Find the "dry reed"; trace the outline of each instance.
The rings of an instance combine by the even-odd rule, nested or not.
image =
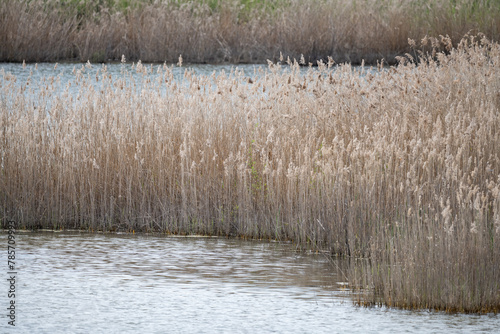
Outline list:
[[[378,295],[386,305],[413,308],[428,308],[471,312],[498,311],[500,304],[500,61],[500,46],[485,39],[464,38],[457,48],[452,48],[450,39],[425,39],[417,43],[430,48],[428,57],[421,52],[418,67],[410,54],[400,60],[400,66],[362,74],[348,64],[334,68],[324,63],[302,75],[298,64],[269,66],[267,73],[244,73],[240,71],[210,76],[196,76],[187,69],[181,82],[174,80],[170,66],[149,67],[138,63],[132,70],[143,74],[138,82],[130,76],[128,64],[120,78],[112,78],[103,66],[98,75],[88,75],[84,67],[76,72],[71,86],[73,93],[58,84],[57,78],[19,83],[10,73],[1,73],[0,130],[0,211],[2,223],[11,218],[27,228],[72,228],[109,231],[129,230],[188,234],[192,233],[292,240],[301,246],[327,249],[333,254],[367,258],[372,265],[354,267],[349,278],[352,287],[363,289],[365,302],[375,302]],[[439,53],[431,48],[446,49]]]
[[[32,62],[70,60],[98,62],[119,61],[122,54],[132,61],[175,63],[180,53],[188,63],[226,62],[239,63],[265,63],[267,59],[277,61],[281,51],[287,57],[299,59],[302,54],[309,63],[332,56],[337,62],[366,63],[374,64],[383,58],[390,63],[395,63],[395,57],[410,51],[407,38],[419,40],[425,36],[449,35],[455,46],[465,33],[483,32],[492,41],[500,38],[500,5],[497,1],[399,0],[383,1],[379,0],[355,1],[328,0],[322,1],[285,1],[272,10],[265,5],[247,9],[237,1],[221,1],[217,8],[212,8],[204,1],[185,2],[173,1],[160,1],[120,11],[105,7],[89,9],[80,15],[56,3],[48,7],[51,1],[0,0],[0,61]]]

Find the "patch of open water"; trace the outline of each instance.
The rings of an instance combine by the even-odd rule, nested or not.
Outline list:
[[[383,308],[363,308],[354,306],[349,293],[345,288],[342,272],[346,266],[345,261],[329,259],[322,255],[297,253],[292,245],[272,242],[235,240],[219,238],[191,238],[144,235],[65,233],[17,233],[16,240],[18,278],[16,300],[17,310],[16,333],[168,333],[254,333],[258,332],[297,333],[378,333],[383,332],[406,333],[496,333],[500,328],[500,317],[495,315],[453,315],[425,311],[419,312],[402,311]],[[6,309],[7,280],[2,278],[2,308]],[[8,327],[5,315],[0,324],[2,333]],[[1,234],[1,243],[7,246],[7,235]]]

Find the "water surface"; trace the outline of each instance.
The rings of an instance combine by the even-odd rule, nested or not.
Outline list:
[[[291,245],[271,242],[232,240],[220,238],[188,238],[136,235],[69,233],[17,233],[18,294],[16,300],[18,314],[16,333],[134,333],[139,331],[147,333],[255,333],[260,332],[295,333],[378,333],[382,332],[407,333],[496,333],[500,328],[500,317],[493,315],[449,315],[442,313],[401,311],[382,308],[362,308],[354,307],[342,273],[347,264],[342,261],[333,261],[322,255],[300,253]],[[8,237],[2,233],[0,240],[6,246]],[[4,318],[0,326],[4,332],[8,321]],[[6,280],[2,279],[2,291],[7,291]],[[1,302],[6,306],[5,292]]]

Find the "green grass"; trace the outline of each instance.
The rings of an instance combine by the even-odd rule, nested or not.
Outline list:
[[[138,9],[147,5],[152,5],[159,2],[154,0],[42,0],[48,10],[57,9],[63,13],[72,14],[76,14],[82,16],[91,16],[104,10],[112,12],[120,12],[125,13],[132,9]],[[229,6],[238,7],[240,11],[249,13],[254,10],[260,10],[273,11],[290,5],[291,0],[193,0],[164,0],[160,3],[166,3],[174,7],[179,7],[186,5],[207,6],[212,12],[219,12],[223,9]],[[28,0],[28,2],[37,2],[37,0]]]
[[[242,12],[249,13],[257,10],[271,12],[288,7],[298,1],[290,0],[163,0],[159,2],[155,0],[41,0],[49,11],[56,9],[64,13],[90,17],[104,9],[113,12],[120,12],[125,13],[129,10],[139,8],[157,3],[167,4],[177,7],[185,5],[194,5],[207,6],[212,12],[219,12],[228,6],[237,7]],[[362,9],[368,7],[377,12],[386,12],[398,6],[411,10],[416,19],[423,21],[433,17],[436,9],[445,9],[446,15],[458,20],[465,19],[480,22],[492,13],[500,11],[500,0],[443,0],[439,1],[425,0],[351,0],[352,7]],[[315,5],[328,2],[324,0],[308,0],[306,5]],[[28,3],[40,2],[40,0],[27,0]],[[344,5],[347,1],[341,1],[338,5]]]

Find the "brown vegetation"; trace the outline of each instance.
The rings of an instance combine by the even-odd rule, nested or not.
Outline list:
[[[373,63],[383,58],[390,63],[395,62],[395,57],[410,51],[407,42],[408,38],[419,40],[425,36],[450,35],[455,46],[466,33],[483,32],[489,39],[498,40],[500,36],[500,3],[496,1],[456,1],[398,0],[384,1],[378,0],[356,1],[327,0],[323,1],[283,1],[282,5],[271,10],[264,6],[244,10],[238,1],[221,1],[221,5],[214,9],[202,1],[178,3],[180,1],[159,1],[121,11],[111,8],[91,9],[80,15],[62,10],[59,5],[48,6],[49,1],[0,0],[0,61],[33,62],[70,60],[98,62],[118,61],[123,53],[130,60],[149,62],[175,62],[180,53],[188,63],[212,63],[221,62],[244,63],[265,63],[267,59],[277,60],[281,52],[287,57],[299,59],[302,53],[308,63],[331,56],[338,62]]]
[[[69,93],[52,77],[35,85],[31,79],[21,84],[9,73],[2,73],[0,111],[0,206],[2,222],[12,218],[25,227],[158,231],[167,233],[224,235],[291,240],[305,247],[317,247],[338,254],[370,259],[367,265],[354,267],[350,274],[351,286],[364,290],[364,302],[376,302],[375,296],[382,296],[385,305],[465,311],[499,311],[500,296],[500,46],[483,39],[466,38],[453,50],[449,39],[425,39],[418,45],[428,49],[429,56],[421,55],[418,67],[408,54],[399,66],[373,73],[359,73],[348,64],[334,69],[324,64],[302,76],[297,63],[287,66],[270,65],[268,73],[234,73],[199,77],[187,71],[182,82],[175,81],[170,67],[136,65],[133,70],[142,74],[138,83],[127,74],[113,80],[104,67],[96,77],[87,75],[84,68],[76,72],[71,86],[78,93]],[[446,53],[434,52],[433,47],[446,48]],[[41,91],[29,91],[41,85]]]

